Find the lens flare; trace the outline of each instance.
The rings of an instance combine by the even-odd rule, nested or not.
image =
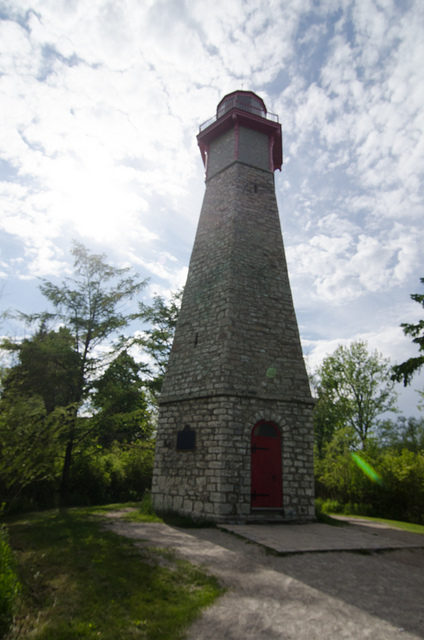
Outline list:
[[[275,377],[277,373],[277,372],[276,368],[272,367],[269,367],[266,372],[266,377],[270,378],[271,379]]]
[[[381,476],[374,470],[370,464],[364,461],[357,453],[353,452],[351,454],[352,458],[356,464],[367,477],[372,481],[382,485],[383,483]]]

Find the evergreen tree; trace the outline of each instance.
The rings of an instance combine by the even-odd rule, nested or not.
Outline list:
[[[146,329],[138,339],[139,344],[150,357],[150,367],[148,368],[150,380],[149,385],[153,395],[156,400],[161,390],[163,380],[166,370],[172,345],[183,293],[183,288],[172,295],[168,303],[163,297],[159,296],[155,297],[151,306],[140,303],[140,318],[151,324],[150,328]]]
[[[123,351],[113,360],[104,373],[93,385],[94,392],[92,396],[92,404],[98,411],[95,419],[100,442],[104,445],[108,446],[114,441],[129,443],[138,440],[148,438],[152,433],[153,426],[144,389],[144,383],[139,375],[142,368],[127,351]]]
[[[415,323],[402,323],[401,326],[405,335],[412,336],[412,340],[418,347],[419,352],[423,354],[420,356],[410,358],[401,364],[393,366],[393,379],[397,381],[403,381],[404,386],[406,386],[410,383],[412,378],[424,365],[424,318]],[[410,295],[411,299],[419,303],[424,309],[424,294],[419,294],[415,293]],[[424,278],[420,278],[421,283],[424,284]]]
[[[43,400],[45,411],[49,414],[57,407],[64,407],[78,401],[78,389],[79,373],[81,364],[79,354],[73,349],[74,341],[69,329],[61,326],[57,331],[47,330],[46,323],[42,322],[40,328],[31,338],[27,338],[18,343],[7,340],[3,341],[1,348],[15,355],[16,364],[4,372],[2,396],[3,400],[19,396],[28,397],[36,395]]]

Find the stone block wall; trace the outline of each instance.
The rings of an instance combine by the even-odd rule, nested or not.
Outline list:
[[[235,130],[232,128],[224,134],[216,141],[212,141],[208,154],[207,171],[208,179],[234,162],[236,158],[235,154],[236,150],[236,145]]]
[[[175,398],[205,396],[222,393],[236,393],[289,400],[310,398],[309,385],[304,364],[288,276],[274,187],[273,174],[251,166],[236,162],[208,182],[192,255],[177,329],[161,396],[163,402]]]
[[[266,518],[267,512],[251,510],[251,433],[255,424],[263,419],[275,422],[281,431],[283,509],[280,516],[285,520],[309,520],[314,518],[313,456],[312,404],[290,403],[226,396],[221,396],[170,403],[161,407],[161,429],[158,433],[152,493],[155,506],[159,511],[173,511],[194,517],[217,521],[246,522],[259,516]],[[177,433],[187,424],[196,432],[196,446],[194,450],[184,451],[177,450]]]
[[[238,152],[237,157],[240,162],[265,170],[270,171],[270,157],[268,136],[262,133],[246,127],[240,126],[239,129]]]

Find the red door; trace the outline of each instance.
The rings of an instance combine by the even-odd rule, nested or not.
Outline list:
[[[276,425],[272,423],[264,421],[260,421],[254,427],[252,431],[251,444],[251,508],[282,508],[282,474],[281,451],[281,438],[280,431]]]

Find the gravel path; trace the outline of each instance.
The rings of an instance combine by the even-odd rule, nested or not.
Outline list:
[[[424,549],[404,549],[364,554],[340,551],[323,553],[317,552],[279,556],[258,545],[219,529],[177,529],[164,524],[125,522],[115,512],[106,525],[118,534],[138,540],[144,546],[172,548],[181,556],[193,563],[201,565],[217,577],[227,589],[226,593],[207,609],[188,631],[187,640],[267,640],[280,639],[309,640],[356,639],[390,640],[424,638]]]

